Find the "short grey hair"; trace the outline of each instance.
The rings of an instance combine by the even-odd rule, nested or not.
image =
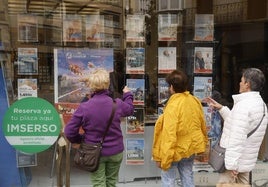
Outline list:
[[[263,87],[264,89],[265,81],[266,83],[265,77],[263,73],[260,69],[254,68],[248,68],[243,71],[243,75],[242,76],[244,77],[245,81],[249,83],[250,85],[251,92],[252,91],[262,91]]]

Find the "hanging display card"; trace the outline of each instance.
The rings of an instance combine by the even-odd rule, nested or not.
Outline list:
[[[135,108],[134,111],[133,115],[126,117],[126,134],[144,134],[144,129],[145,125],[144,120],[144,108]]]
[[[37,97],[37,79],[18,79],[18,99],[21,99],[27,97]]]
[[[142,138],[135,138],[129,139],[131,138],[126,138],[126,164],[129,165],[143,165],[144,163],[144,139]]]
[[[18,48],[18,74],[21,75],[37,75],[38,73],[38,63],[37,48]]]
[[[169,73],[176,69],[176,47],[158,47],[158,73]]]
[[[211,47],[195,47],[194,54],[194,73],[200,73],[211,74],[213,71],[213,48]]]
[[[176,41],[177,39],[177,29],[178,21],[177,14],[159,14],[158,17],[158,41]]]
[[[197,41],[213,41],[214,39],[214,15],[212,14],[196,14],[195,17],[195,31],[194,40]]]
[[[145,20],[145,16],[143,15],[127,15],[126,22],[126,41],[129,42],[143,42],[145,41],[144,32]]]
[[[128,87],[131,91],[134,96],[134,99],[133,104],[136,105],[144,105],[145,95],[145,80],[143,79],[127,79],[126,82]]]
[[[143,48],[127,48],[126,51],[126,74],[144,74],[145,72],[145,49]]]
[[[194,89],[193,94],[198,98],[201,100],[207,97],[210,97],[212,93],[212,77],[205,77],[195,76],[194,79]]]

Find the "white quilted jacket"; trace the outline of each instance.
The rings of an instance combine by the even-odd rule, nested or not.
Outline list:
[[[261,144],[265,133],[268,121],[267,108],[265,104],[265,116],[261,124],[254,134],[247,138],[247,134],[256,127],[259,123],[263,115],[264,111],[264,103],[259,93],[260,92],[247,92],[242,94],[233,95],[234,105],[231,111],[228,107],[222,107],[219,111],[224,120],[224,124],[223,131],[220,143],[222,147],[226,148],[225,162],[227,170],[236,170],[240,172],[248,172],[254,169],[256,163],[259,150]]]

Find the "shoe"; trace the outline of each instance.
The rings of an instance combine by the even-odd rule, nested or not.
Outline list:
[[[264,158],[263,162],[268,162],[268,158]]]

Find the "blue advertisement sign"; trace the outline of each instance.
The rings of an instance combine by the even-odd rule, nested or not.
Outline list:
[[[1,68],[0,69],[0,120],[0,126],[1,124],[0,133],[0,146],[1,150],[0,155],[0,187],[17,186],[24,186],[21,184],[20,173],[19,168],[17,168],[16,156],[16,152],[14,148],[8,143],[4,135],[2,128],[4,115],[8,108],[8,101],[4,79],[3,72]]]

